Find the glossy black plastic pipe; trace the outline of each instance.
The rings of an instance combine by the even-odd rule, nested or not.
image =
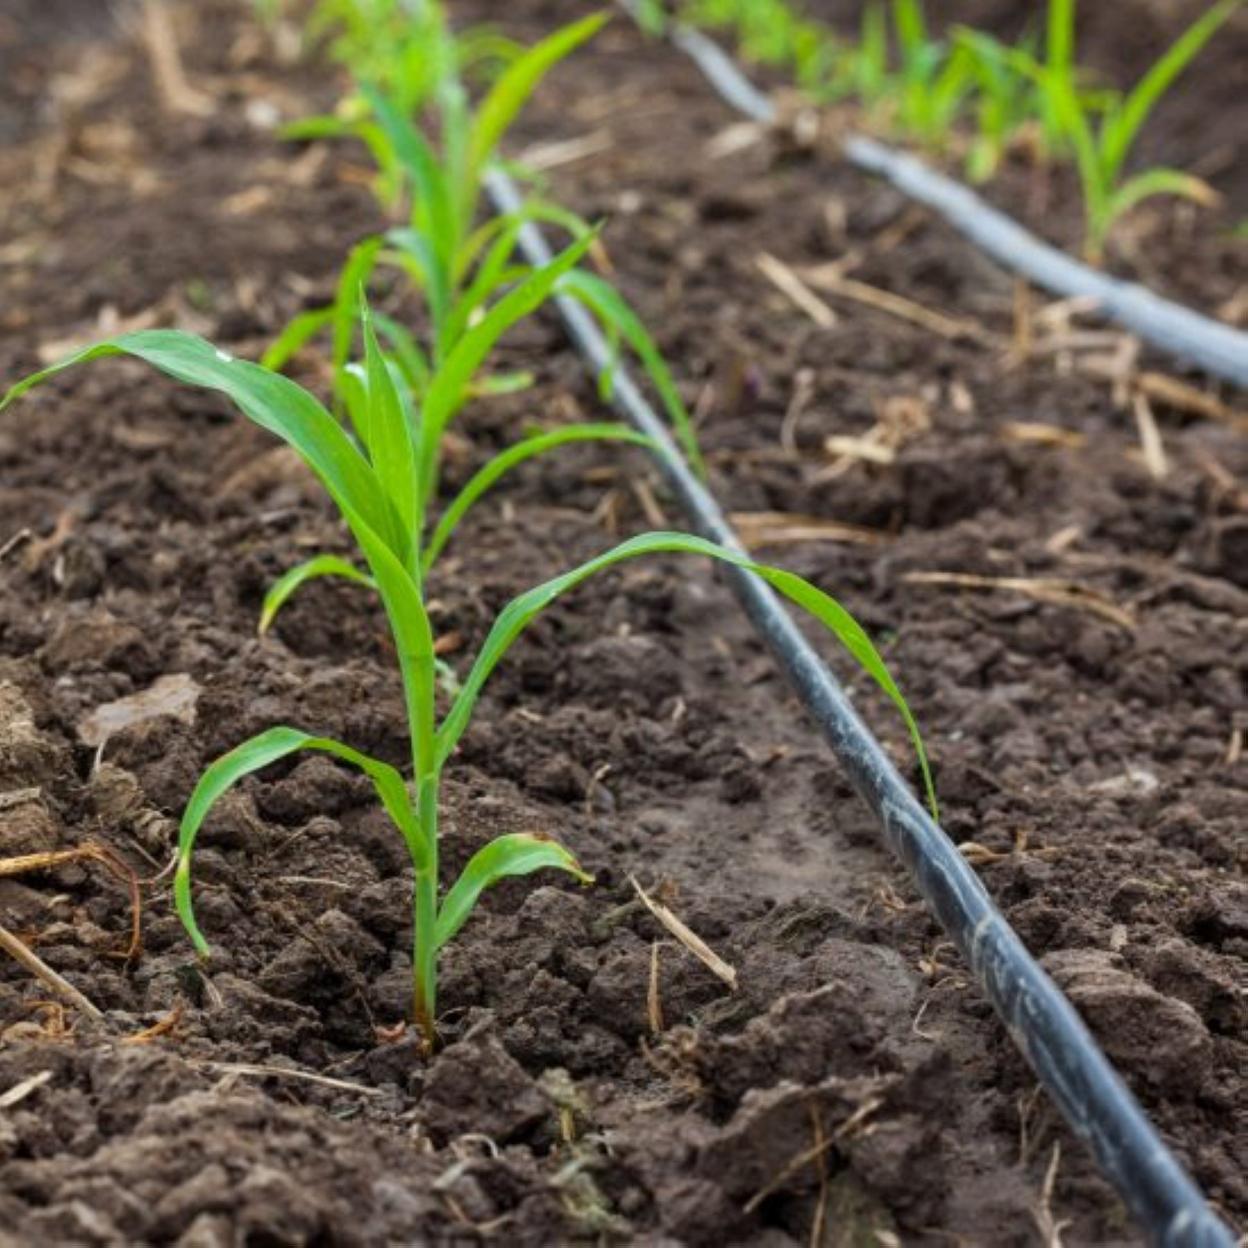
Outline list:
[[[856,790],[879,818],[888,847],[908,868],[920,892],[963,955],[1018,1046],[1075,1132],[1089,1144],[1103,1169],[1155,1242],[1170,1248],[1233,1248],[1233,1235],[1208,1209],[1200,1192],[1169,1152],[1070,1004],[1026,950],[960,852],[928,814],[857,713],[834,677],[764,581],[741,569],[725,565],[723,574],[806,708],[814,718]],[[596,375],[611,369],[613,404],[630,423],[666,449],[654,457],[697,533],[734,550],[745,550],[714,498],[689,468],[671,440],[666,426],[622,367],[591,316],[572,297],[560,296],[556,302],[571,339]],[[522,200],[511,178],[499,171],[487,173],[486,188],[499,214],[518,211]],[[529,264],[548,263],[553,255],[539,228],[530,224],[520,233],[520,247]]]
[[[849,135],[842,142],[843,155],[854,166],[889,181],[910,198],[933,209],[982,251],[1038,286],[1062,297],[1094,299],[1098,311],[1151,345],[1199,367],[1214,376],[1248,388],[1248,334],[1161,297],[1141,285],[1121,280],[1080,263],[1059,249],[1045,243],[962,184],[927,167],[915,157],[863,136]],[[775,120],[775,105],[745,78],[730,57],[714,42],[692,28],[674,27],[671,40],[693,58],[718,94],[737,110],[765,125]]]

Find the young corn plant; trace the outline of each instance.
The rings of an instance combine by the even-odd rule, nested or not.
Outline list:
[[[1039,86],[1044,105],[1047,128],[1058,144],[1073,153],[1081,184],[1085,216],[1085,252],[1091,260],[1100,261],[1112,226],[1123,214],[1141,202],[1158,195],[1175,195],[1208,205],[1217,198],[1207,184],[1194,176],[1172,168],[1156,167],[1125,177],[1124,168],[1143,124],[1166,91],[1244,0],[1217,0],[1161,56],[1134,87],[1126,93],[1100,91],[1091,96],[1080,90],[1074,59],[1075,0],[1049,0],[1046,59],[1041,63],[1021,49],[1012,50],[1011,63]]]
[[[332,376],[336,407],[348,417],[358,436],[367,402],[364,365],[353,360],[365,287],[380,264],[397,267],[423,297],[431,330],[425,343],[394,318],[374,313],[372,321],[403,404],[426,439],[434,429],[445,431],[468,398],[523,388],[532,378],[518,373],[474,376],[449,399],[432,391],[431,380],[465,343],[485,344],[474,368],[483,363],[500,334],[516,320],[509,308],[526,315],[557,294],[575,297],[601,321],[613,341],[627,343],[653,382],[688,458],[702,467],[690,418],[666,363],[639,318],[609,282],[574,265],[595,242],[596,232],[576,215],[548,201],[531,196],[518,211],[478,221],[479,182],[513,121],[547,72],[600,29],[605,18],[596,15],[570,25],[514,57],[475,111],[470,111],[455,66],[464,60],[439,10],[431,9],[419,31],[439,52],[429,58],[442,67],[438,81],[429,80],[427,103],[438,113],[441,148],[383,90],[367,85],[359,93],[371,116],[354,124],[354,133],[365,139],[391,185],[410,194],[408,222],[354,248],[340,275],[333,304],[297,316],[263,357],[265,366],[281,369],[295,352],[324,329],[332,336]],[[524,460],[581,441],[646,441],[620,424],[594,422],[532,435],[501,453],[470,481],[464,492],[472,500],[504,472]],[[271,588],[260,617],[262,632],[294,591],[310,580],[333,575],[366,584],[368,577],[337,557],[321,555],[292,568]],[[536,220],[558,226],[573,235],[573,244],[550,264],[535,271],[515,258],[522,229]],[[425,572],[446,543],[448,518],[427,538],[423,518],[438,484],[440,435],[427,449],[416,533]],[[321,118],[299,128],[300,134],[342,133],[337,120]]]
[[[921,0],[892,0],[888,7],[876,0],[864,8],[858,41],[841,39],[827,24],[795,12],[785,0],[689,0],[681,14],[693,24],[732,29],[743,54],[755,62],[789,69],[799,88],[816,102],[826,104],[854,97],[878,126],[894,130],[938,151],[943,148],[974,84],[973,64],[965,51],[929,37]],[[895,69],[890,48],[890,26],[899,59]]]
[[[897,112],[896,127],[934,152],[943,150],[974,86],[974,63],[967,50],[957,42],[951,47],[929,35],[921,0],[893,0],[892,15],[900,62],[896,78]]]
[[[433,631],[426,605],[426,584],[417,532],[424,490],[420,440],[366,320],[365,417],[354,441],[335,417],[295,382],[262,366],[236,359],[200,338],[173,330],[144,331],[107,339],[17,383],[0,402],[0,409],[37,384],[85,361],[116,355],[131,356],[182,382],[227,395],[245,416],[286,442],[318,477],[350,530],[377,589],[393,639],[406,711],[411,757],[411,776],[340,741],[288,726],[275,726],[244,742],[210,765],[194,788],[181,821],[174,890],[176,909],[198,953],[207,955],[210,948],[194,917],[190,867],[197,834],[215,802],[242,778],[300,750],[320,751],[364,772],[409,852],[412,875],[413,935],[413,1020],[430,1050],[436,1043],[438,953],[466,922],[483,892],[498,881],[544,869],[561,870],[586,883],[591,879],[566,848],[539,834],[519,832],[502,835],[477,852],[443,893],[439,868],[439,795],[443,772],[471,719],[484,683],[530,621],[562,594],[623,560],[658,553],[694,553],[753,571],[824,624],[896,705],[910,734],[934,810],[934,791],[915,720],[879,653],[851,615],[830,596],[792,573],[757,563],[741,554],[687,534],[657,531],[629,539],[593,559],[517,596],[499,613],[448,711],[438,719]],[[453,353],[430,381],[430,392],[456,394],[469,373]]]
[[[317,0],[306,14],[302,30],[308,44],[326,40],[331,59],[353,66],[360,80],[378,84],[411,110],[423,104],[446,70],[440,58],[453,55],[459,73],[490,72],[519,54],[518,46],[486,25],[469,28],[451,43],[436,38],[445,28],[443,6],[436,0]],[[272,22],[285,6],[282,0],[252,0],[263,21]]]
[[[1029,78],[1016,72],[1009,59],[1013,50],[981,32],[965,27],[957,27],[953,36],[968,57],[974,82],[971,99],[975,122],[965,159],[966,176],[974,183],[985,183],[996,174],[1008,150],[1027,129],[1039,120],[1042,110],[1039,88]],[[1024,53],[1029,53],[1028,40],[1019,45]]]

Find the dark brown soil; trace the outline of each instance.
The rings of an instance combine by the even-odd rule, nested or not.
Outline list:
[[[320,759],[280,766],[244,786],[207,825],[197,863],[199,913],[215,957],[197,968],[161,880],[145,887],[143,956],[125,962],[126,893],[93,865],[0,881],[0,916],[107,1013],[102,1026],[40,1005],[49,992],[12,962],[0,963],[0,1097],[18,1087],[0,1121],[0,1243],[224,1245],[626,1241],[655,1244],[807,1244],[821,1218],[827,1243],[1036,1244],[1049,1216],[1079,1245],[1140,1242],[1082,1148],[1069,1138],[709,569],[664,559],[591,583],[544,617],[496,675],[450,775],[443,845],[449,871],[497,831],[539,827],[566,840],[599,879],[589,892],[544,877],[496,890],[443,959],[441,1053],[429,1064],[394,1029],[408,1005],[410,922],[403,850],[358,778]],[[604,132],[610,145],[550,173],[557,195],[587,214],[610,216],[609,255],[700,409],[716,489],[736,512],[779,511],[874,527],[878,544],[790,544],[769,553],[839,594],[881,640],[927,734],[951,837],[985,847],[984,882],[1087,1018],[1176,1151],[1229,1218],[1247,1220],[1248,764],[1234,746],[1248,727],[1248,442],[1234,429],[1156,404],[1169,473],[1157,482],[1139,459],[1136,426],[1103,383],[1041,356],[1010,365],[1011,281],[887,189],[765,139],[725,159],[705,146],[734,121],[681,59],[616,23],[539,100],[515,146]],[[0,857],[102,839],[148,879],[168,864],[179,811],[203,764],[249,733],[280,721],[334,734],[400,764],[403,711],[379,616],[355,589],[311,587],[261,640],[255,618],[265,585],[309,549],[345,549],[342,529],[298,466],[218,402],[113,362],[70,376],[5,415],[0,426]],[[162,116],[139,47],[115,30],[96,43],[8,48],[12,63],[59,67],[22,96],[37,124],[0,95],[0,133],[30,135],[0,155],[0,377],[8,380],[105,323],[179,323],[253,356],[293,312],[326,297],[346,247],[379,223],[353,152],[283,147],[266,124],[333,100],[327,70],[278,64],[231,3],[180,6],[192,81],[218,104],[203,120]],[[581,451],[528,467],[457,540],[434,586],[439,633],[462,636],[461,668],[507,596],[647,523],[636,490],[649,474],[642,458]],[[535,321],[508,344],[540,386],[468,413],[459,475],[526,424],[598,409],[555,324]],[[820,330],[760,276],[760,248],[795,267],[858,255],[849,275],[982,325],[985,334],[951,341],[831,295],[838,325]],[[1210,311],[1243,293],[1244,259],[1191,214],[1158,212],[1136,227],[1150,266]],[[200,687],[193,724],[169,715],[114,734],[100,755],[79,734],[84,714],[177,673]],[[912,572],[1063,578],[1130,612],[1133,623],[1013,593],[908,584]],[[654,888],[739,971],[731,994],[639,909],[628,876]],[[826,437],[864,434],[882,416],[911,430],[891,465],[852,463],[830,479]],[[862,707],[901,760],[908,752],[896,718],[858,681]],[[578,7],[532,0],[513,21],[530,38]],[[1078,446],[1013,441],[1010,422],[1044,423],[1081,436]],[[646,998],[656,940],[663,1034],[651,1035]],[[145,1044],[121,1042],[182,1008],[176,1028]],[[1045,1172],[1061,1144],[1052,1209],[1040,1210]],[[838,1131],[821,1164],[790,1164]],[[464,20],[496,7],[462,2]]]

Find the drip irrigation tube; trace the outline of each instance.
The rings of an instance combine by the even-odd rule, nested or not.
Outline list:
[[[1209,1210],[1198,1188],[1179,1165],[1065,997],[1032,958],[957,848],[929,815],[861,719],[832,674],[765,583],[752,574],[728,565],[723,571],[746,612],[845,769],[853,786],[879,819],[888,848],[907,866],[920,892],[962,954],[1014,1040],[1076,1134],[1088,1143],[1102,1168],[1154,1243],[1170,1248],[1234,1248],[1233,1233]],[[655,413],[584,307],[564,294],[556,300],[570,338],[596,374],[612,369],[612,401],[629,422],[665,448],[655,459],[695,530],[703,536],[738,551],[745,550],[717,503],[677,451],[663,420]],[[518,211],[522,201],[514,182],[502,171],[489,172],[486,188],[499,214]],[[539,227],[528,223],[519,235],[520,248],[530,265],[548,264],[553,255]]]
[[[857,168],[884,178],[912,199],[936,211],[978,248],[1038,286],[1062,297],[1095,299],[1099,311],[1150,344],[1239,386],[1248,387],[1248,334],[1159,296],[1142,285],[1121,280],[1082,264],[1059,249],[1044,242],[962,184],[931,169],[912,156],[864,136],[850,134],[842,142],[843,155]],[[718,94],[729,104],[755,121],[770,125],[777,117],[774,104],[745,78],[735,63],[717,44],[693,28],[677,26],[671,32],[672,41],[695,61]],[[633,12],[633,5],[623,0],[624,7]]]

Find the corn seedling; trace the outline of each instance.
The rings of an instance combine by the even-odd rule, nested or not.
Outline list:
[[[984,183],[996,174],[1007,151],[1021,133],[1041,116],[1040,90],[1028,77],[1016,73],[1010,61],[1011,49],[979,31],[959,26],[954,33],[955,40],[969,58],[974,84],[971,96],[975,125],[966,156],[965,165],[967,177],[974,183]],[[1027,40],[1019,45],[1024,52],[1030,52]]]
[[[743,56],[752,62],[789,71],[800,89],[817,103],[830,103],[860,90],[854,45],[837,37],[826,25],[798,13],[783,0],[686,0],[680,11],[681,20],[697,26],[731,31]]]
[[[693,23],[733,30],[744,56],[762,63],[785,67],[817,102],[855,97],[876,124],[941,152],[968,112],[974,126],[966,151],[966,174],[975,182],[993,176],[1008,145],[1026,128],[1037,125],[1042,154],[1072,157],[1078,169],[1085,206],[1085,252],[1098,260],[1113,222],[1141,201],[1165,193],[1208,203],[1215,197],[1208,185],[1194,176],[1170,168],[1151,168],[1124,179],[1123,170],[1141,127],[1166,90],[1243,0],[1217,0],[1162,56],[1129,93],[1088,86],[1076,62],[1074,32],[1075,0],[1048,0],[1043,61],[1023,42],[1010,47],[981,32],[959,29],[948,44],[929,38],[921,0],[891,0],[890,10],[877,0],[865,7],[858,42],[849,44],[820,22],[793,14],[785,0],[687,0],[681,14]],[[889,43],[894,44],[899,62],[895,69]]]
[[[1049,0],[1046,59],[1041,63],[1021,49],[1012,50],[1010,61],[1040,87],[1048,130],[1073,154],[1080,179],[1085,211],[1085,251],[1091,259],[1100,259],[1111,227],[1124,213],[1142,201],[1158,195],[1176,195],[1209,204],[1215,195],[1204,181],[1176,169],[1155,167],[1124,178],[1124,167],[1143,124],[1168,88],[1244,0],[1218,0],[1176,40],[1129,92],[1100,91],[1090,95],[1080,90],[1073,56],[1075,0]]]
[[[0,403],[0,409],[38,383],[84,361],[115,355],[131,356],[184,383],[227,395],[246,417],[286,442],[318,477],[353,535],[379,595],[394,642],[405,703],[412,767],[410,781],[396,767],[337,740],[285,726],[273,727],[242,743],[207,768],[191,795],[181,822],[174,890],[177,911],[200,955],[210,950],[194,916],[190,866],[197,833],[216,801],[242,778],[301,750],[320,751],[364,772],[409,851],[413,883],[413,1018],[429,1048],[436,1042],[438,953],[466,922],[483,892],[498,881],[544,869],[561,870],[586,883],[591,879],[567,849],[540,834],[517,832],[498,837],[474,855],[451,886],[440,894],[438,815],[442,773],[469,723],[485,681],[528,624],[563,593],[624,560],[656,553],[693,553],[751,570],[824,624],[887,694],[902,715],[914,745],[932,808],[935,800],[923,746],[913,716],[882,659],[862,628],[834,599],[793,573],[756,563],[743,555],[686,533],[656,532],[637,536],[516,597],[499,613],[457,695],[438,721],[434,639],[427,607],[417,521],[424,499],[423,447],[365,318],[365,405],[355,441],[327,409],[293,381],[261,366],[234,358],[200,338],[173,330],[142,331],[105,340],[17,383]],[[455,396],[465,383],[475,351],[465,338],[429,380],[430,395]],[[431,423],[447,408],[445,398],[426,412]]]
[[[410,110],[425,102],[446,71],[440,57],[454,57],[457,71],[465,75],[491,72],[515,58],[520,52],[519,46],[487,26],[471,27],[453,41],[440,41],[437,37],[445,28],[442,5],[436,0],[317,0],[308,13],[303,31],[308,42],[326,40],[331,58],[354,67],[361,81],[375,82]],[[283,0],[253,0],[261,19],[271,23],[283,8]]]
[[[480,334],[479,327],[508,328],[516,318],[507,309],[516,306],[526,315],[557,293],[578,299],[600,320],[615,343],[625,342],[641,362],[661,398],[688,457],[702,466],[688,413],[664,360],[639,318],[607,281],[573,266],[596,239],[588,223],[549,201],[530,196],[519,211],[477,222],[480,180],[508,129],[546,73],[599,29],[605,19],[595,15],[566,27],[516,55],[473,113],[454,67],[464,59],[450,50],[458,41],[432,6],[418,32],[441,52],[429,58],[442,67],[438,80],[428,79],[427,103],[438,112],[441,149],[379,88],[365,85],[359,95],[371,114],[348,128],[365,140],[391,185],[411,195],[407,223],[357,245],[343,268],[333,305],[300,314],[285,330],[261,362],[278,369],[313,336],[326,329],[331,333],[334,400],[359,435],[369,399],[365,365],[352,361],[364,290],[378,265],[398,267],[422,295],[432,328],[424,346],[402,323],[377,313],[372,318],[384,364],[393,375],[403,408],[412,415],[422,450],[422,476],[415,531],[425,572],[448,538],[447,517],[461,514],[453,505],[426,543],[424,516],[437,491],[441,436],[469,397],[520,389],[531,381],[527,374],[476,375],[500,333]],[[464,488],[471,503],[510,466],[576,441],[646,441],[619,424],[591,423],[527,437],[486,467]],[[267,628],[284,602],[306,581],[336,575],[366,584],[368,578],[336,556],[318,556],[290,570],[272,587],[262,610],[261,629]],[[522,228],[535,220],[559,226],[574,236],[572,245],[549,265],[535,272],[514,257]],[[483,353],[473,348],[473,368],[453,395],[433,392],[431,380],[465,343],[484,343]],[[302,136],[343,133],[338,119],[317,118],[295,129]]]
[[[956,43],[951,47],[930,37],[920,0],[893,0],[892,13],[900,64],[896,79],[898,129],[932,150],[942,150],[974,84],[974,62],[966,48]]]
[[[951,48],[929,36],[920,0],[893,0],[888,8],[877,1],[865,6],[858,41],[841,39],[828,25],[795,12],[784,0],[690,0],[681,14],[695,24],[732,30],[743,55],[751,61],[789,70],[799,88],[819,104],[855,97],[879,127],[890,128],[936,149],[942,148],[975,83],[973,62],[963,47]],[[898,66],[894,69],[890,46],[890,14],[892,39],[896,46]]]

